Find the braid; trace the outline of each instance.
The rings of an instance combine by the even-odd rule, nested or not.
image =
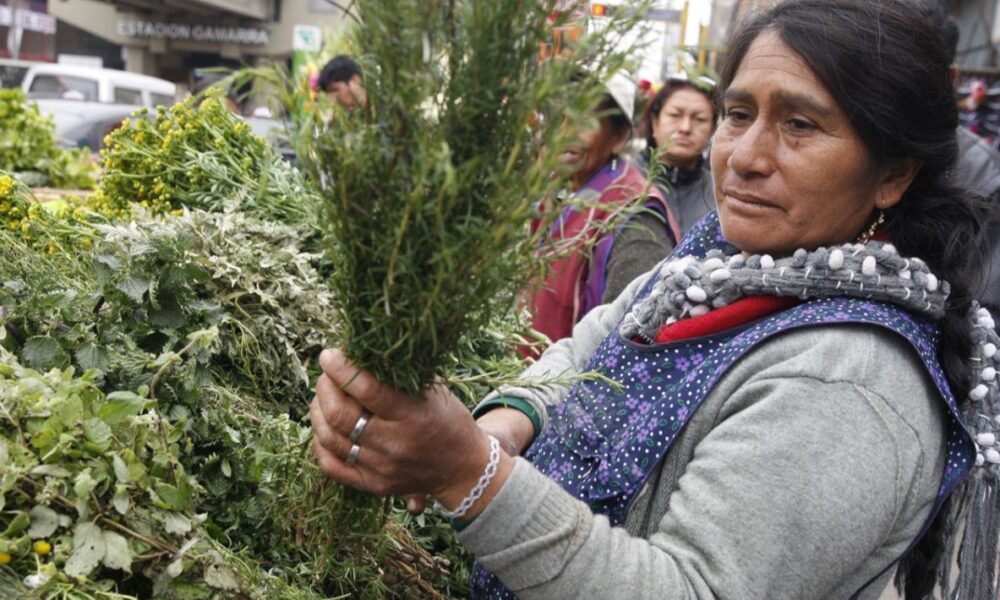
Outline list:
[[[951,285],[951,293],[945,307],[945,314],[939,322],[940,336],[939,357],[956,400],[965,405],[972,383],[967,362],[972,353],[973,341],[968,323],[969,309],[981,285],[975,278],[977,264],[988,259],[982,241],[992,225],[998,222],[996,199],[987,200],[971,192],[960,192],[925,176],[918,179],[897,206],[887,212],[887,226],[894,242],[902,253],[918,255],[925,260],[934,272],[943,274]],[[907,600],[921,600],[932,597],[937,576],[950,559],[946,542],[953,526],[949,500],[941,509],[926,533],[900,561],[894,583]]]

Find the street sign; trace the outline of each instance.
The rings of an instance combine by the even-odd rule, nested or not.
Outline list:
[[[303,25],[295,25],[293,29],[293,51],[318,52],[322,49],[323,38],[321,28],[317,26]]]

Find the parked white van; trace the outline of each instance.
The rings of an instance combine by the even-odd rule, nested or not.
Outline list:
[[[20,88],[26,74],[31,67],[40,63],[36,61],[28,61],[6,58],[0,58],[0,88],[6,88],[11,89],[16,88]]]
[[[171,105],[175,102],[176,84],[154,77],[110,69],[94,68],[60,64],[39,64],[30,68],[24,77],[22,88],[29,99],[63,99],[122,104],[152,108],[161,105]]]

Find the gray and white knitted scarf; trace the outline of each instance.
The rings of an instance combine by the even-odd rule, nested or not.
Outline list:
[[[703,260],[688,256],[669,260],[659,265],[660,278],[649,295],[633,307],[621,323],[620,332],[626,339],[639,338],[651,343],[659,327],[706,313],[746,297],[763,295],[806,298],[845,296],[891,303],[935,319],[943,317],[950,285],[933,274],[922,259],[902,257],[891,243],[870,242],[864,245],[850,244],[807,251],[799,248],[791,257],[775,259],[768,255],[726,255],[720,250],[711,250]],[[1000,539],[1000,387],[1000,342],[992,315],[974,303],[968,320],[975,349],[967,362],[972,385],[963,418],[977,446],[976,467],[951,504],[962,513],[952,512],[953,528],[939,579],[947,597],[966,599],[997,599],[996,578]],[[949,594],[951,553],[961,521],[965,525],[959,553],[960,573],[953,594]]]

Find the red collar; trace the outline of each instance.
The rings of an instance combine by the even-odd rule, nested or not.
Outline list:
[[[746,324],[758,319],[781,311],[801,303],[800,299],[792,297],[762,296],[754,296],[741,299],[731,304],[700,316],[682,320],[672,324],[663,326],[656,332],[655,343],[673,342],[717,333]]]
[[[703,315],[660,327],[655,336],[655,343],[666,343],[714,334],[746,324],[758,319],[792,307],[803,301],[793,297],[759,296],[743,298],[724,307],[713,310]],[[891,243],[892,237],[884,226],[877,229],[871,239],[878,242]]]

